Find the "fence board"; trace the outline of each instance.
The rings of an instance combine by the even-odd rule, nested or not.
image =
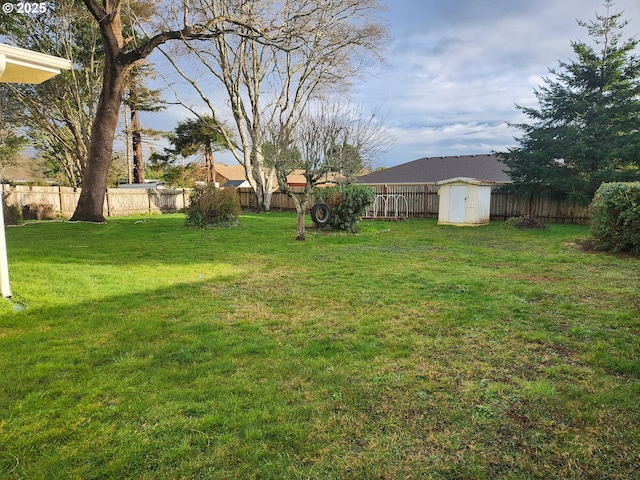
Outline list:
[[[493,192],[491,198],[491,218],[494,220],[504,220],[516,216],[530,215],[546,223],[563,223],[588,224],[590,220],[589,211],[588,207],[569,202],[540,197],[527,198],[515,196],[503,193]]]
[[[276,211],[281,210],[286,211],[295,210],[295,206],[291,198],[287,194],[277,191],[272,194],[271,203],[271,209]],[[256,197],[251,187],[244,187],[236,189],[239,195],[241,205],[243,209],[255,209],[256,201]],[[301,202],[303,198],[304,187],[290,187],[293,192],[297,195]],[[315,202],[315,197],[311,194],[307,206],[307,212],[312,207]]]

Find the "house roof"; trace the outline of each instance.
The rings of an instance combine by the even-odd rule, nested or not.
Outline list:
[[[242,181],[246,180],[244,167],[240,165],[227,165],[223,163],[215,162],[215,169],[216,175],[220,175],[229,181],[243,180]]]
[[[512,180],[506,172],[507,166],[494,155],[479,155],[432,157],[423,158],[375,172],[360,177],[356,182],[369,185],[404,184],[431,184],[458,177],[467,177],[497,183],[508,183]]]
[[[216,175],[224,178],[229,185],[238,186],[242,185],[246,181],[245,170],[243,166],[239,165],[228,165],[221,163],[216,163],[215,166]],[[298,185],[305,185],[306,180],[301,171],[295,171],[287,177],[289,184]]]
[[[240,165],[228,165],[216,162],[215,167],[216,175],[224,178],[229,185],[239,186],[246,180],[244,167]],[[306,183],[303,170],[295,170],[287,176],[287,181],[290,186],[304,186]],[[334,174],[328,174],[326,178],[327,182],[337,182],[338,176]],[[225,182],[219,181],[222,185]]]
[[[246,187],[250,187],[249,181],[245,180],[227,180],[224,184],[224,186],[237,187],[235,188]]]
[[[302,186],[306,185],[306,177],[304,176],[305,170],[297,169],[287,176],[287,181],[289,185],[294,186]],[[332,172],[327,172],[321,180],[320,186],[334,184],[345,180],[342,175]]]

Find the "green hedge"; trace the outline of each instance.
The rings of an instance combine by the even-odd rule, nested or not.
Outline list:
[[[195,188],[190,196],[190,203],[186,210],[186,226],[200,228],[236,226],[238,223],[238,217],[241,211],[239,196],[235,188],[230,188],[218,189],[211,185]]]
[[[316,200],[326,203],[331,210],[331,218],[329,222],[329,227],[334,230],[342,230],[357,233],[359,229],[361,218],[364,213],[367,206],[373,203],[375,199],[375,195],[372,189],[363,185],[345,184],[332,187],[321,188],[315,189],[315,196]]]
[[[605,183],[600,186],[595,195],[590,208],[591,218],[591,235],[594,245],[597,249],[615,252],[630,252],[636,255],[640,254],[640,181],[631,183]]]

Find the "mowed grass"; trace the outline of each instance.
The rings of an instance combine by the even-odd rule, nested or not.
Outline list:
[[[438,226],[434,220],[364,223],[359,236],[309,232],[306,242],[296,242],[294,214],[243,215],[238,228],[205,231],[185,229],[180,215],[110,219],[106,225],[59,223],[29,225],[7,230],[13,302],[0,301],[0,478],[157,479],[487,479],[502,478],[637,479],[640,456],[640,264],[637,258],[583,252],[577,244],[588,236],[588,227],[552,225],[545,231],[512,231],[497,223],[475,229]]]

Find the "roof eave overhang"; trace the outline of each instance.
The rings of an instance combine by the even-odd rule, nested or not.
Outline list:
[[[498,182],[481,179],[469,177],[456,177],[436,182],[436,185],[440,186],[443,185],[457,183],[461,183],[477,185],[482,186],[494,186],[498,184]]]
[[[72,64],[69,60],[16,47],[0,44],[0,83],[23,83],[36,84],[41,83],[57,75],[63,70],[71,69]]]

